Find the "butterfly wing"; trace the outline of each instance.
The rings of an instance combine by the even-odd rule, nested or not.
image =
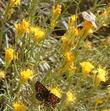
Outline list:
[[[43,87],[43,83],[42,85],[38,80],[35,85],[36,94],[36,98],[40,101],[46,101],[48,97],[49,93],[48,89],[44,86]]]
[[[59,103],[61,99],[53,94],[51,93],[50,92],[48,99],[48,103],[53,107],[55,107],[57,103]]]
[[[83,13],[82,11],[82,15],[85,20],[92,21],[92,19],[91,15],[84,11]]]
[[[50,92],[45,86],[38,81],[37,81],[35,85],[36,94],[36,98],[40,101],[43,101],[46,106],[50,106],[55,107],[57,103],[61,102],[60,101],[60,98],[51,93]]]

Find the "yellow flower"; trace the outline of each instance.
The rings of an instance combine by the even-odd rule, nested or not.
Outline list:
[[[28,20],[27,22],[24,18],[23,21],[21,23],[15,24],[15,27],[18,34],[22,34],[26,32],[29,32],[29,28],[30,24]]]
[[[76,98],[76,96],[74,92],[68,91],[66,94],[66,99],[67,103],[74,102],[75,102]]]
[[[1,70],[0,71],[0,78],[5,78],[5,72]]]
[[[61,5],[57,4],[57,5],[52,7],[52,14],[54,17],[58,17],[60,15],[61,11]]]
[[[90,73],[93,69],[95,67],[89,62],[84,62],[80,63],[80,64],[82,68],[82,72],[86,74]]]
[[[23,103],[19,102],[14,102],[13,105],[13,111],[27,111],[27,108]]]
[[[57,97],[61,98],[62,94],[61,96],[61,92],[59,88],[57,87],[53,87],[55,88],[50,88],[50,92],[57,96]]]
[[[74,33],[77,37],[79,34],[79,29],[78,28],[74,28]]]
[[[68,23],[69,28],[73,27],[77,19],[76,15],[72,15],[69,20]]]
[[[14,50],[11,48],[7,48],[5,51],[5,61],[9,63],[14,59]]]
[[[10,4],[11,6],[20,5],[20,1],[22,0],[10,0]]]
[[[44,30],[40,27],[36,26],[37,27],[32,26],[31,28],[30,26],[30,33],[33,34],[33,37],[36,42],[39,42],[44,39],[46,34]]]
[[[74,44],[74,40],[73,42],[70,38],[65,37],[67,36],[62,36],[61,41],[61,43],[62,41],[61,46],[64,51],[69,51],[73,45]]]
[[[45,32],[41,30],[37,30],[39,31],[36,31],[34,37],[35,41],[39,42],[44,39],[45,35]]]
[[[69,63],[73,62],[75,58],[74,54],[70,51],[68,52],[66,52],[65,55],[65,60],[68,64]]]
[[[29,81],[28,80],[33,78],[33,71],[29,69],[27,69],[20,72],[20,79],[22,83],[27,82],[25,81]]]
[[[54,28],[56,26],[58,17],[60,16],[61,12],[61,5],[58,4],[58,5],[52,7],[52,14],[51,23],[51,27]]]
[[[107,79],[107,71],[103,68],[100,67],[97,69],[98,73],[97,77],[101,83],[102,80],[104,83]]]

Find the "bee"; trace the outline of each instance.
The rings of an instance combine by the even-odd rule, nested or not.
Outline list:
[[[92,23],[92,24],[97,30],[97,26],[95,22],[96,21],[96,17],[92,12],[88,12],[84,11],[83,13],[82,11],[82,17],[86,20]]]

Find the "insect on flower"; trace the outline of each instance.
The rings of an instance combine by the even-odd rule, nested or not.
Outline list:
[[[42,84],[38,81],[37,81],[35,85],[36,94],[36,98],[40,101],[43,101],[46,106],[52,106],[54,108],[55,107],[57,103],[59,103],[61,99],[52,93]]]
[[[95,28],[97,28],[97,26],[95,22],[96,18],[96,16],[91,12],[87,13],[85,10],[83,13],[82,11],[82,15],[85,20],[90,21]]]

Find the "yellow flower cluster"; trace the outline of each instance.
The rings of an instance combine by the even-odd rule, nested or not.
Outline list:
[[[63,37],[62,35],[61,42],[61,47],[63,51],[69,51],[73,45],[74,43],[74,41],[73,41],[68,37],[64,35]]]
[[[44,39],[45,35],[46,35],[45,31],[41,28],[37,26],[36,27],[32,26],[31,25],[28,20],[27,22],[24,18],[23,21],[21,23],[15,24],[15,27],[17,32],[19,36],[25,33],[29,33],[33,35],[33,38],[35,42],[39,42]]]
[[[74,26],[77,19],[77,16],[76,15],[72,15],[69,20],[68,22],[68,26],[71,27],[73,27]]]
[[[93,80],[97,86],[101,83],[99,82],[105,82],[107,79],[107,70],[106,72],[105,68],[97,67],[99,68],[95,69],[97,70],[92,72],[93,68],[94,69],[96,68],[89,62],[81,62],[80,64],[82,68],[82,72],[85,74],[89,74],[91,72],[94,74],[93,77],[94,75]]]
[[[23,21],[21,23],[15,24],[15,26],[17,33],[21,35],[22,34],[28,32],[29,32],[29,28],[30,24],[28,20],[27,22],[24,18]]]
[[[74,15],[72,16],[71,16],[68,22],[68,29],[66,33],[61,37],[61,47],[63,51],[67,51],[71,50],[71,49],[74,45],[75,40],[75,36],[78,36],[79,32],[79,30],[75,27],[75,23],[77,19],[78,18]]]
[[[98,86],[101,82],[105,82],[107,79],[107,70],[106,72],[105,68],[103,68],[99,67],[97,70],[97,74],[95,80],[95,84]]]
[[[68,29],[66,33],[65,32],[64,36],[61,37],[61,48],[63,52],[64,57],[65,65],[63,68],[64,73],[65,71],[69,73],[71,73],[75,72],[76,67],[74,65],[75,56],[73,52],[70,50],[73,48],[74,44],[74,39],[75,37],[73,36],[76,36],[76,32],[77,32],[75,27],[75,23],[77,18],[75,15],[71,16],[68,22]]]
[[[94,68],[94,66],[89,62],[81,62],[80,64],[82,68],[82,72],[85,74],[89,74]]]
[[[5,72],[1,70],[0,71],[0,78],[5,78]]]
[[[21,83],[24,83],[28,81],[28,80],[33,78],[33,71],[29,69],[27,69],[20,72],[20,77]]]
[[[75,59],[75,58],[74,54],[70,51],[69,52],[65,52],[65,56],[64,54],[65,58],[65,61],[68,63],[72,63]]]
[[[72,15],[69,19],[68,24],[68,29],[69,33],[75,34],[74,33],[76,32],[77,33],[75,26],[75,23],[77,19],[77,16],[76,15]]]
[[[66,94],[66,99],[67,103],[74,103],[76,99],[76,96],[74,92],[68,91]]]
[[[45,38],[45,31],[39,27],[31,27],[30,30],[31,33],[35,35],[33,36],[35,41],[38,42],[39,42]]]
[[[69,51],[68,52],[64,52],[64,64],[65,64],[62,68],[62,73],[65,72],[70,73],[68,74],[73,74],[75,72],[76,68],[74,64],[75,57],[73,53],[74,52]],[[68,75],[68,77],[69,77],[69,76]]]
[[[10,4],[12,7],[16,5],[20,5],[21,0],[10,0]]]
[[[14,102],[13,105],[13,111],[26,111],[27,109],[27,108],[23,103],[19,102]]]
[[[51,27],[54,28],[56,26],[58,17],[60,16],[61,12],[61,5],[58,4],[58,5],[52,7],[52,14],[51,23]]]
[[[97,78],[101,81],[105,82],[107,78],[106,79],[107,75],[107,74],[106,70],[100,67],[96,70],[98,70],[98,73]]]
[[[5,60],[8,64],[9,63],[14,59],[14,50],[11,48],[7,48],[5,51]]]

